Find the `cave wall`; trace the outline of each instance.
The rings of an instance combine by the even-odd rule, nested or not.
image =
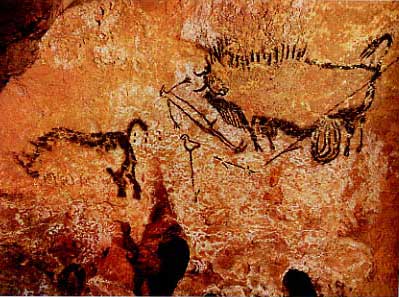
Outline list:
[[[36,59],[38,54],[38,44],[42,36],[49,28],[54,20],[68,7],[75,1],[73,0],[51,0],[41,1],[19,0],[5,0],[0,3],[0,91],[8,82],[10,77],[22,74],[26,68],[32,65]]]
[[[99,0],[49,4],[31,15],[30,21],[46,14],[44,23],[25,36],[14,25],[2,39],[4,86],[0,94],[0,157],[1,252],[0,293],[12,295],[32,294],[105,295],[186,295],[261,296],[293,294],[284,278],[290,270],[306,273],[316,294],[330,296],[393,296],[397,294],[398,248],[398,107],[398,4],[394,2],[302,1],[159,1]]]

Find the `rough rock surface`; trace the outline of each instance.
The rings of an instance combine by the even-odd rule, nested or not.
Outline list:
[[[30,294],[111,295],[154,294],[176,281],[164,277],[171,265],[162,254],[173,243],[182,259],[179,267],[185,268],[186,242],[190,253],[187,269],[174,290],[175,295],[273,296],[288,294],[282,280],[290,269],[306,272],[319,296],[393,296],[397,294],[398,248],[398,119],[399,52],[398,31],[399,4],[394,2],[302,1],[163,1],[97,0],[77,3],[55,19],[50,28],[37,42],[37,56],[30,67],[12,77],[0,93],[0,207],[2,214],[0,218],[0,293],[12,295]],[[24,61],[25,52],[8,48],[14,61]],[[347,134],[354,133],[348,150],[346,146]],[[144,124],[129,125],[133,119],[141,119]]]
[[[0,2],[0,91],[12,76],[16,76],[22,74],[26,68],[32,65],[38,56],[38,46],[40,39],[49,28],[52,23],[68,6],[77,1],[71,0],[45,0],[41,1],[21,0],[5,0]]]

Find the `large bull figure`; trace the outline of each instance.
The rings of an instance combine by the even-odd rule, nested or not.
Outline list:
[[[225,124],[247,131],[256,151],[263,151],[258,138],[261,136],[268,140],[270,150],[275,151],[274,141],[280,131],[288,137],[293,138],[294,142],[272,158],[270,162],[282,154],[297,148],[298,143],[310,137],[311,143],[311,153],[314,160],[324,164],[333,160],[339,155],[342,134],[345,133],[344,155],[349,156],[351,139],[358,129],[360,138],[356,152],[360,152],[363,144],[363,125],[366,119],[366,114],[374,101],[376,89],[376,81],[391,64],[384,66],[383,59],[387,54],[393,42],[392,36],[387,33],[371,41],[360,54],[359,63],[337,63],[315,60],[310,57],[306,46],[283,44],[270,50],[250,51],[245,55],[236,54],[231,48],[231,42],[227,38],[218,40],[215,45],[207,50],[206,65],[202,72],[194,72],[193,78],[188,77],[168,90],[162,87],[160,94],[167,98],[170,116],[176,127],[180,126],[173,115],[172,108],[176,109],[187,117],[203,131],[216,137],[229,148],[236,152],[244,151],[247,146],[243,139],[239,144],[235,144],[224,134],[214,127],[218,118],[212,120],[189,100],[179,95],[178,89],[182,87],[186,88],[194,84],[195,78],[201,78],[201,86],[192,89],[193,93],[199,94],[218,114]],[[256,95],[250,97],[239,91],[242,87],[242,78],[237,73],[244,77],[251,73],[256,77],[257,86]],[[308,108],[307,115],[299,109],[289,110],[293,102],[295,106],[305,103]]]

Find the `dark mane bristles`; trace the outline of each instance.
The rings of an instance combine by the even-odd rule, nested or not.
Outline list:
[[[222,38],[217,38],[214,44],[208,47],[208,56],[207,58],[211,65],[218,63],[225,67],[234,68],[250,69],[253,64],[261,64],[269,66],[277,66],[288,60],[295,60],[299,61],[304,58],[307,50],[307,44],[301,47],[297,42],[293,44],[286,43],[282,43],[273,47],[268,50],[263,45],[261,50],[249,49],[243,53],[240,49],[244,48],[237,42],[228,37],[220,37]]]

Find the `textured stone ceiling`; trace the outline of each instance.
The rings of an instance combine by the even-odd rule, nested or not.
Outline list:
[[[399,4],[395,2],[296,1],[173,1],[98,0],[94,1],[7,1],[0,2],[0,211],[0,293],[10,295],[157,295],[280,296],[284,295],[365,296],[393,296],[397,294],[398,248],[398,160]]]

